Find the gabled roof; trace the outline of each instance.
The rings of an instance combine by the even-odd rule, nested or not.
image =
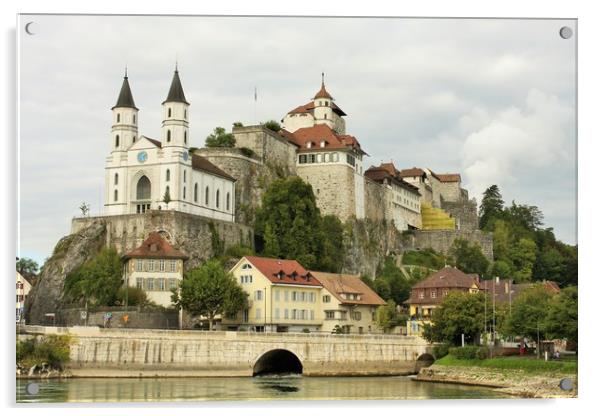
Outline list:
[[[277,284],[288,284],[321,287],[321,283],[317,280],[301,265],[295,260],[278,259],[252,256],[245,256],[242,258],[247,260],[271,282]]]
[[[399,172],[399,176],[404,177],[409,177],[426,176],[426,172],[422,169],[421,168],[413,167],[414,168],[406,169],[401,169]]]
[[[112,109],[119,108],[132,108],[138,110],[138,109],[135,105],[132,93],[130,87],[127,74],[123,80],[122,86],[116,103]]]
[[[224,178],[232,181],[236,181],[236,179],[228,174],[218,167],[212,163],[206,158],[196,154],[192,154],[191,159],[193,169],[207,172],[217,176],[220,176]]]
[[[448,183],[449,182],[461,182],[461,177],[459,173],[447,173],[445,174],[437,174],[437,176],[440,182]]]
[[[314,151],[322,149],[343,149],[349,148],[357,150],[365,154],[360,145],[358,140],[354,136],[346,135],[338,135],[327,124],[317,124],[310,127],[300,128],[293,132],[289,132],[286,130],[282,129],[280,134],[299,147],[299,152],[310,151]],[[326,141],[325,148],[320,147],[320,141]],[[313,142],[312,148],[306,148],[307,142]]]
[[[480,285],[478,279],[478,275],[474,274],[467,274],[456,268],[447,266],[434,273],[413,286],[412,289],[437,288],[464,288],[468,289],[473,287],[474,284],[480,289]]]
[[[314,114],[315,105],[313,101],[309,102],[309,103],[299,106],[288,112],[288,114],[292,114],[309,113]],[[337,105],[333,102],[330,102],[330,106],[337,115],[342,116],[348,115]]]
[[[328,92],[325,87],[325,85],[323,81],[322,82],[321,87],[319,91],[315,94],[314,99],[322,98],[333,99],[333,98]]]
[[[156,146],[160,148],[162,147],[162,145],[161,141],[154,139],[148,138],[150,137],[142,136],[144,137],[149,141],[155,145]]]
[[[162,103],[173,102],[179,102],[189,104],[186,100],[184,93],[179,76],[178,70],[176,69],[173,76],[171,85],[166,100]]]
[[[397,171],[392,163],[388,163],[386,164],[382,164],[378,167],[372,166],[365,171],[364,175],[368,178],[376,182],[381,183],[386,179],[412,192],[419,193],[419,188],[407,182],[401,177],[399,176]]]
[[[325,288],[343,304],[372,305],[384,305],[387,303],[381,298],[361,280],[359,275],[355,275],[328,273],[323,272],[309,271]],[[343,293],[360,294],[360,299],[355,300],[347,299],[342,296]]]
[[[153,258],[176,259],[187,259],[188,256],[176,249],[163,238],[161,236],[158,232],[151,232],[141,245],[135,249],[123,255],[123,259],[136,258]]]

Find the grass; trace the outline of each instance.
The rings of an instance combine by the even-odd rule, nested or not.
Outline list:
[[[557,361],[546,361],[532,357],[499,357],[481,360],[477,359],[466,360],[462,359],[458,359],[448,355],[434,362],[436,364],[446,366],[451,366],[474,367],[487,368],[505,370],[522,370],[526,373],[534,374],[543,373],[554,373],[577,374],[577,360]]]

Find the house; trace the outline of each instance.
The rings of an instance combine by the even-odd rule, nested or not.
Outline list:
[[[533,288],[537,285],[541,285],[553,295],[560,293],[560,288],[556,282],[545,280],[541,282],[536,282],[516,284],[510,279],[502,279],[496,278],[491,280],[483,280],[479,283],[482,290],[486,291],[489,299],[492,303],[501,304],[510,303],[526,290]]]
[[[18,323],[22,322],[24,310],[25,301],[31,289],[32,285],[30,281],[20,273],[17,270],[16,275],[16,322]]]
[[[184,262],[189,256],[176,249],[158,232],[151,232],[139,247],[123,255],[122,259],[124,263],[124,279],[129,287],[135,287],[144,290],[149,300],[159,305],[166,307],[172,306],[171,295],[171,290],[179,287],[183,278]]]
[[[320,304],[322,291],[322,284],[308,271],[296,261],[252,256],[243,256],[231,270],[235,278],[248,295],[248,308],[233,317],[222,317],[222,327],[231,330],[250,330],[260,332],[286,332],[319,331],[322,321]]]
[[[424,324],[429,323],[433,310],[439,306],[445,297],[452,291],[457,291],[473,293],[478,293],[482,288],[480,284],[478,275],[474,274],[467,274],[453,267],[446,266],[412,287],[410,297],[405,303],[409,305],[408,335],[421,335]]]
[[[317,279],[323,286],[321,296],[321,318],[323,322],[320,329],[324,332],[334,332],[338,326],[343,333],[354,333],[358,334],[380,332],[375,323],[376,308],[387,303],[381,298],[361,280],[359,275],[340,274],[310,271],[311,275]]]

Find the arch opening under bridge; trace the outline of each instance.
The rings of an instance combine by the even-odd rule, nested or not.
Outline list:
[[[253,376],[276,374],[303,374],[303,366],[300,359],[293,353],[284,349],[275,349],[267,352],[260,356],[258,360],[255,363],[253,369]]]

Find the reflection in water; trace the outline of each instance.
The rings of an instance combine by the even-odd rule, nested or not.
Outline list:
[[[439,383],[416,382],[409,377],[302,377],[298,375],[291,376],[223,378],[194,378],[138,379],[110,378],[51,380],[39,381],[40,389],[39,394],[35,396],[28,395],[25,390],[28,381],[17,380],[17,401],[26,403],[45,402],[130,402],[153,401],[202,401],[219,400],[224,401],[247,400],[353,400],[380,399],[384,400],[409,399],[496,398],[508,397],[494,389]]]

